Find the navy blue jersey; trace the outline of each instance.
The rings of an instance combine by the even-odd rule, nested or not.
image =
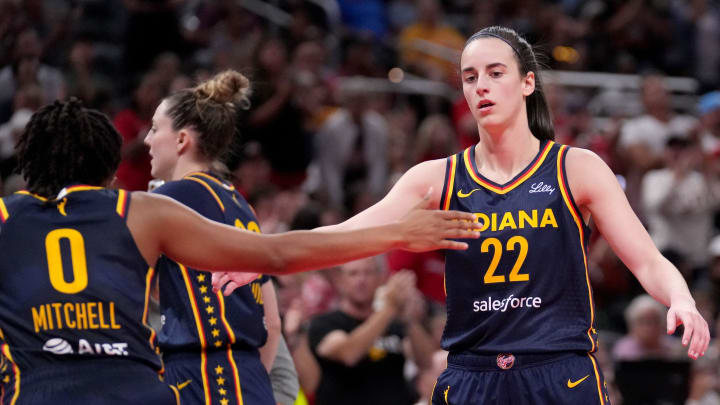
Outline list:
[[[444,348],[454,353],[496,354],[505,352],[518,354],[569,351],[593,351],[597,348],[593,303],[586,258],[590,230],[585,224],[569,191],[564,166],[567,147],[548,141],[541,143],[539,152],[527,168],[506,184],[500,185],[482,176],[476,168],[474,146],[449,158],[440,208],[474,213],[480,225],[481,238],[470,241],[467,251],[447,251],[446,256],[446,288],[448,317],[442,343]]]
[[[125,191],[78,185],[66,188],[54,202],[26,192],[20,192],[0,200],[0,315],[3,354],[11,361],[12,374],[18,377],[75,359],[119,357],[148,365],[158,371],[162,367],[154,346],[154,331],[146,324],[152,271],[138,249],[126,224],[126,216],[131,194]]]
[[[159,278],[160,299],[163,327],[159,335],[159,345],[164,352],[207,349],[224,350],[230,345],[255,348],[261,347],[267,339],[267,331],[264,325],[264,313],[261,289],[261,284],[268,280],[265,276],[236,290],[227,298],[221,292],[213,293],[210,273],[189,268],[164,256],[157,263]],[[229,184],[208,173],[198,172],[187,176],[182,180],[170,182],[153,191],[171,197],[212,220],[256,232],[260,232],[254,213],[242,196]]]

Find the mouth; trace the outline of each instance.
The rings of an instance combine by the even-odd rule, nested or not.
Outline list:
[[[484,111],[488,110],[496,104],[490,101],[480,101],[477,105],[477,107],[479,110]]]

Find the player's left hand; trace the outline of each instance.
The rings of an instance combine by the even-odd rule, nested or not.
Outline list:
[[[684,332],[682,338],[682,345],[689,346],[688,351],[688,356],[694,359],[704,355],[710,340],[710,335],[709,328],[707,323],[700,314],[694,304],[690,302],[680,302],[678,303],[673,303],[669,309],[667,315],[667,334],[673,334],[678,326],[682,324],[684,327]]]
[[[247,284],[258,278],[259,274],[258,273],[236,272],[214,272],[212,275],[212,279],[213,291],[216,292],[222,289],[224,296],[229,296],[234,290]]]

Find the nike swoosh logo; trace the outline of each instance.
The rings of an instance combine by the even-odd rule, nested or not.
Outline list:
[[[586,376],[574,382],[572,382],[569,378],[567,384],[568,388],[573,388],[581,383],[589,377],[589,375],[586,375]]]
[[[179,384],[176,386],[178,390],[178,391],[183,389],[184,388],[192,382],[192,380],[188,380],[184,382],[180,384]]]
[[[465,198],[469,196],[476,191],[480,190],[482,188],[476,188],[467,193],[463,193],[462,190],[458,190],[457,195],[460,198]]]

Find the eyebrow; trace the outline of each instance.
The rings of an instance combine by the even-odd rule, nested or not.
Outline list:
[[[503,63],[497,62],[493,63],[492,63],[485,66],[485,69],[491,69],[497,67],[501,67],[508,68],[506,67],[508,66]],[[473,67],[467,67],[463,69],[462,68],[462,73],[474,71],[477,70]]]

